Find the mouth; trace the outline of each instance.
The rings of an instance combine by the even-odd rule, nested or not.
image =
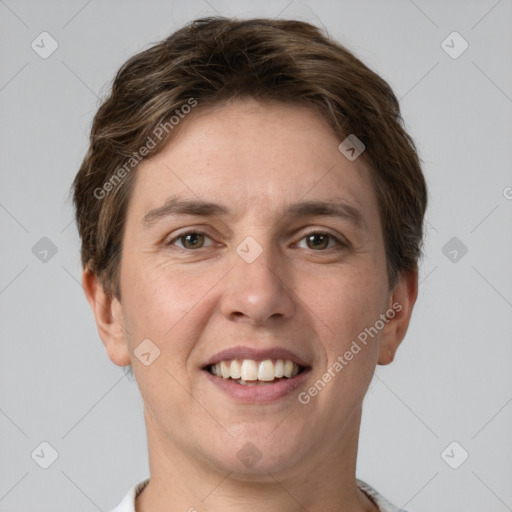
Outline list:
[[[226,395],[239,402],[247,403],[264,402],[271,402],[292,395],[297,388],[305,383],[308,374],[312,368],[305,360],[290,350],[278,347],[266,349],[258,349],[240,346],[221,351],[204,363],[201,369],[209,382]]]
[[[214,376],[240,385],[251,386],[266,386],[278,383],[283,380],[292,379],[306,371],[307,368],[289,359],[266,359],[262,360],[246,359],[224,359],[217,363],[207,365],[204,369]]]

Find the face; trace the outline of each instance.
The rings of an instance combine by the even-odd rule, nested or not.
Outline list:
[[[382,351],[382,337],[394,323],[381,321],[393,302],[388,286],[384,246],[377,201],[371,185],[369,171],[361,157],[351,162],[337,148],[341,142],[319,115],[306,108],[276,104],[263,104],[250,100],[211,110],[196,111],[184,121],[177,135],[162,152],[139,165],[127,214],[120,273],[121,302],[113,305],[126,329],[111,355],[125,349],[126,363],[131,362],[144,401],[148,434],[169,448],[207,466],[241,476],[291,471],[302,464],[320,462],[339,445],[341,433],[361,404]],[[246,384],[235,381],[237,367],[233,360],[238,361]],[[363,343],[363,332],[371,328],[378,330]],[[289,377],[281,374],[279,359],[284,361]],[[222,367],[213,370],[210,363],[222,363]],[[261,459],[253,465],[246,456]]]

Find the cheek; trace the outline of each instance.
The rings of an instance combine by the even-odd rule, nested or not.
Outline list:
[[[208,317],[208,311],[204,310],[209,307],[208,294],[214,285],[221,280],[223,274],[212,269],[208,271],[202,268],[184,270],[170,265],[156,263],[149,258],[146,260],[127,262],[124,275],[126,293],[123,300],[123,312],[128,320],[127,324],[131,335],[131,345],[133,349],[140,339],[151,338],[162,351],[161,363],[167,360],[181,360],[180,353],[184,356],[193,348],[194,338],[198,337]]]
[[[339,272],[329,274],[320,279],[311,277],[304,284],[302,288],[302,296],[314,312],[319,324],[324,326],[324,330],[330,333],[336,344],[343,344],[357,335],[361,330],[374,324],[382,312],[386,302],[385,278],[374,266],[357,266],[341,268]]]
[[[190,407],[190,397],[183,389],[190,389],[190,383],[187,371],[188,358],[201,331],[204,327],[201,323],[204,317],[205,296],[212,285],[207,286],[211,278],[205,278],[198,284],[189,274],[172,268],[160,268],[153,262],[140,260],[126,263],[124,281],[126,292],[123,299],[123,313],[127,319],[128,341],[132,355],[132,366],[140,391],[149,410],[153,411],[153,416],[165,422],[168,418],[172,418],[172,407]],[[135,352],[141,341],[147,339],[151,340],[159,350],[159,356],[148,366],[144,366],[136,357]]]
[[[318,393],[318,405],[323,404],[327,409],[338,408],[334,416],[340,420],[361,402],[371,381],[378,358],[380,331],[377,335],[371,329],[385,310],[385,279],[377,272],[364,268],[345,274],[337,279],[331,279],[329,291],[317,296],[314,311],[319,314],[313,316],[316,320],[316,330],[321,336],[325,357],[318,375],[321,382],[317,382],[316,388],[310,390],[312,394]],[[323,393],[324,384],[328,391]],[[340,396],[345,398],[340,403]]]

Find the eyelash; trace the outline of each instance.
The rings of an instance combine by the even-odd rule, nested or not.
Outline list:
[[[318,230],[314,230],[304,234],[305,235],[299,240],[301,241],[312,235],[317,235],[328,236],[332,240],[337,243],[339,247],[337,248],[324,249],[315,251],[314,249],[310,249],[315,252],[326,252],[330,250],[342,250],[348,248],[349,244],[343,241],[339,238],[328,231]],[[186,237],[186,236],[191,234],[202,235],[206,237],[211,239],[208,234],[202,231],[198,230],[188,230],[190,231],[183,232],[173,238],[168,242],[165,243],[166,246],[172,246],[176,241]],[[210,246],[202,247],[195,249],[189,249],[182,247],[176,246],[179,250],[187,252],[199,251],[206,248]]]

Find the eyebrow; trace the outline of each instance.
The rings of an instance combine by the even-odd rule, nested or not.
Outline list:
[[[360,229],[369,229],[362,214],[358,209],[343,198],[339,197],[331,200],[308,200],[296,202],[286,206],[281,215],[286,218],[314,216],[334,217],[344,219],[352,223],[356,227]],[[143,218],[143,226],[149,227],[161,219],[171,216],[185,215],[209,217],[218,216],[226,216],[231,213],[229,209],[222,205],[197,199],[186,199],[172,196],[167,199],[163,205],[149,211]]]

